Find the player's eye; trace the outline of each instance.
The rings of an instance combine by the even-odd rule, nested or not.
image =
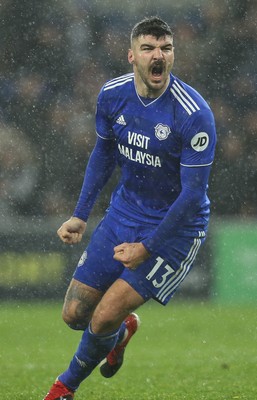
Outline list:
[[[143,51],[152,51],[153,49],[153,47],[149,46],[142,46],[141,49]]]
[[[170,46],[167,46],[163,48],[162,49],[163,52],[171,52],[173,50],[173,46],[172,45],[168,45]]]

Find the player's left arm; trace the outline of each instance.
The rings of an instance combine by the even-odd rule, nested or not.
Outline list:
[[[153,232],[151,236],[139,243],[123,243],[115,248],[114,258],[122,263],[127,268],[134,269],[141,263],[148,258],[151,253],[157,252],[159,247],[162,247],[166,240],[176,233],[180,226],[193,219],[201,207],[205,198],[208,185],[209,176],[213,160],[216,141],[216,133],[213,115],[209,109],[205,113],[201,112],[193,121],[189,121],[188,125],[184,127],[184,136],[183,140],[180,171],[181,181],[181,191],[177,199],[171,206],[165,217],[161,223]]]
[[[114,248],[114,258],[122,263],[126,268],[134,269],[149,257],[151,253],[157,252],[158,248],[163,246],[166,239],[174,235],[180,226],[195,216],[201,205],[205,196],[208,179],[210,171],[210,166],[192,168],[181,166],[181,172],[182,190],[176,201],[171,206],[166,216],[159,226],[154,230],[151,236],[139,243],[124,243]]]
[[[208,108],[207,110],[199,112],[197,117],[190,121],[184,128],[182,136],[182,148],[180,172],[181,180],[181,191],[177,199],[171,206],[161,224],[153,231],[152,235],[142,242],[146,248],[150,253],[158,251],[158,248],[162,247],[166,240],[176,233],[181,226],[193,220],[199,211],[205,199],[208,186],[208,181],[212,163],[213,162],[216,142],[216,133],[213,115]]]
[[[210,166],[190,168],[181,166],[182,191],[179,196],[170,208],[166,216],[156,230],[154,230],[152,235],[140,243],[123,243],[114,248],[114,259],[121,262],[126,267],[130,269],[135,269],[143,262],[148,259],[151,253],[158,251],[159,247],[163,246],[165,240],[174,234],[179,226],[194,216],[199,209],[206,193],[206,188],[210,171]]]
[[[151,256],[142,243],[129,243],[125,242],[115,247],[114,248],[114,259],[121,262],[124,266],[128,268],[133,270],[134,269],[148,258]]]

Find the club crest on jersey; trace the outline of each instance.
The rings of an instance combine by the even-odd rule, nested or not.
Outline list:
[[[167,139],[171,131],[169,127],[170,126],[165,125],[161,123],[160,123],[155,126],[155,135],[159,140],[163,140]]]

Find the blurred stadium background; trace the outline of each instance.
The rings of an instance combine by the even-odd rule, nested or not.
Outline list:
[[[82,183],[85,166],[95,141],[94,118],[96,98],[101,85],[107,80],[131,70],[127,60],[130,29],[143,16],[158,15],[174,26],[176,54],[174,74],[193,86],[208,100],[216,116],[218,139],[216,159],[212,172],[209,192],[212,202],[212,217],[209,236],[205,246],[199,256],[194,270],[179,292],[178,297],[210,300],[222,303],[232,302],[257,302],[257,186],[257,156],[257,2],[253,0],[182,0],[175,2],[164,0],[155,1],[113,0],[104,1],[68,0],[5,0],[0,3],[0,46],[1,52],[0,71],[0,298],[5,299],[62,298],[77,261],[95,225],[108,203],[109,195],[117,177],[109,183],[105,195],[100,197],[89,223],[89,231],[82,245],[68,247],[61,244],[56,235],[56,229],[72,212]]]

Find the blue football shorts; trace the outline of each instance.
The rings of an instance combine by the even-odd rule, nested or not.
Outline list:
[[[164,305],[168,302],[191,269],[198,251],[205,238],[205,232],[201,230],[190,236],[175,236],[165,243],[165,248],[152,256],[134,270],[127,269],[119,262],[113,259],[114,251],[114,247],[124,242],[139,242],[146,238],[156,225],[138,223],[125,218],[112,212],[108,212],[96,228],[85,251],[82,255],[73,276],[77,280],[85,284],[104,292],[119,278],[124,280],[138,292],[146,301],[152,298]]]

